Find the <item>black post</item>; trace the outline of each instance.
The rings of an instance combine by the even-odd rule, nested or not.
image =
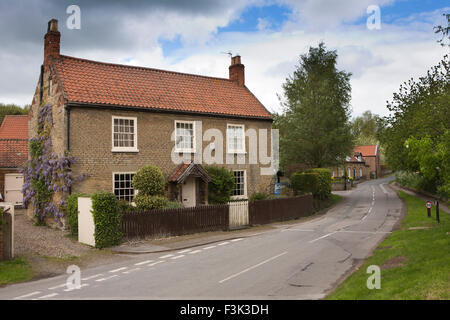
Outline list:
[[[429,208],[427,208],[427,216],[430,217],[431,217],[431,209]]]
[[[440,223],[439,214],[439,202],[437,199],[436,204],[436,219],[438,223]]]

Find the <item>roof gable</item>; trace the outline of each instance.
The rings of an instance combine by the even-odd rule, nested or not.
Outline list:
[[[244,86],[240,86],[235,82],[228,79],[208,77],[155,69],[99,62],[60,55],[58,59],[53,60],[55,68],[62,85],[65,96],[69,103],[131,107],[153,110],[186,112],[254,118],[258,118],[271,120],[272,116],[252,93]]]
[[[354,153],[361,153],[363,157],[368,156],[377,156],[377,145],[366,145],[364,146],[356,146],[354,149]]]

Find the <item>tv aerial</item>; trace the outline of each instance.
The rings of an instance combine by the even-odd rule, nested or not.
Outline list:
[[[232,52],[230,51],[226,52],[222,52],[220,53],[229,55],[230,59],[232,56]]]

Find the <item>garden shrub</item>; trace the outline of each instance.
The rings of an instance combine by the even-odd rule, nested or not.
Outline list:
[[[69,226],[70,232],[73,236],[78,236],[78,198],[81,197],[88,197],[90,196],[85,194],[79,193],[73,193],[68,197],[67,202],[67,218]]]
[[[166,197],[159,195],[151,195],[139,193],[134,197],[134,201],[138,210],[146,210],[161,209],[165,207],[168,203],[169,201]]]
[[[211,177],[212,179],[208,186],[208,200],[210,204],[224,204],[230,201],[235,184],[234,175],[232,171],[222,167],[212,166],[207,166],[205,169]]]
[[[122,214],[127,213],[128,213],[132,212],[136,210],[136,207],[132,205],[127,201],[123,199],[119,199],[118,202],[119,209]]]
[[[92,195],[92,209],[95,227],[94,235],[97,249],[98,248],[110,247],[119,244],[122,238],[121,223],[122,215],[120,211],[118,202],[114,194],[107,192],[97,192]]]
[[[183,206],[180,202],[174,201],[168,201],[166,205],[165,204],[164,209],[174,209],[183,208]]]
[[[249,198],[249,201],[254,201],[263,200],[267,199],[268,195],[264,193],[256,193],[252,194]]]
[[[311,193],[315,194],[317,189],[318,181],[318,174],[314,172],[307,172],[309,173],[304,172],[300,173],[301,172],[296,172],[291,175],[290,181],[290,185],[293,190],[295,195],[303,194],[307,193]]]
[[[139,194],[154,195],[164,195],[165,188],[166,184],[166,180],[163,173],[161,169],[155,166],[150,165],[140,168],[134,176],[132,182],[134,190],[139,190]]]
[[[318,178],[317,182],[316,189],[313,193],[314,196],[319,198],[320,199],[328,199],[331,193],[331,172],[329,169],[323,168],[315,168],[307,171],[308,172],[312,172],[317,174]]]

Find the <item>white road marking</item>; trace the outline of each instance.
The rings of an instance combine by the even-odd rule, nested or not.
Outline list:
[[[63,291],[68,292],[72,291],[77,290],[77,288],[69,288],[71,289],[66,289]],[[82,284],[79,289],[81,289],[83,287],[89,286],[89,284]]]
[[[231,242],[227,241],[225,242],[219,243],[218,246],[221,246],[226,245],[230,243]]]
[[[53,297],[58,295],[58,293],[54,293],[46,295],[36,298],[39,299],[44,299]]]
[[[309,243],[312,243],[327,237],[337,232],[335,231],[336,232],[332,232],[320,237],[313,240],[309,241]]]
[[[165,262],[164,260],[160,260],[162,261],[158,261],[150,264],[147,266],[152,266]]]
[[[207,250],[217,247],[215,245],[213,246],[211,246],[203,248],[203,250]]]
[[[98,274],[84,278],[82,278],[83,281],[88,280],[102,276],[104,275],[102,274]]]
[[[135,269],[131,269],[127,271],[124,271],[123,274],[128,274],[142,269],[140,268],[133,268]]]
[[[147,260],[142,262],[136,263],[133,265],[137,266],[150,263],[151,262],[153,262],[153,260]]]
[[[243,240],[243,238],[239,238],[235,239],[233,239],[230,241],[234,242]]]
[[[111,279],[111,278],[118,277],[118,275],[114,275],[109,277],[98,279],[95,281],[100,282]]]
[[[182,254],[180,253],[185,253],[190,251],[193,249],[187,249],[177,252],[179,253]]]
[[[195,254],[200,252],[203,250],[197,250],[189,252],[189,254]]]
[[[36,291],[34,292],[20,296],[13,298],[14,299],[20,299],[25,298],[35,295],[42,293],[40,291]]]
[[[120,271],[125,270],[128,268],[126,267],[123,267],[109,271],[111,273],[115,273]]]
[[[377,234],[389,234],[392,232],[375,231],[358,231],[346,230],[343,230],[339,231],[336,232],[340,233],[360,233]]]
[[[287,253],[287,252],[288,251],[284,252],[275,256],[261,262],[238,273],[232,275],[224,279],[219,281],[219,283],[222,283],[240,275],[251,270],[260,266],[277,258]]]
[[[52,287],[48,288],[48,290],[52,290],[64,287],[65,285],[66,287],[66,283]]]
[[[185,256],[186,255],[181,255],[177,256],[170,258],[173,259],[173,260],[181,258]]]
[[[168,258],[174,256],[173,254],[169,254],[159,257],[159,259],[163,259]]]
[[[383,193],[388,194],[387,190],[383,187],[383,184],[381,184],[379,185],[383,192]]]

